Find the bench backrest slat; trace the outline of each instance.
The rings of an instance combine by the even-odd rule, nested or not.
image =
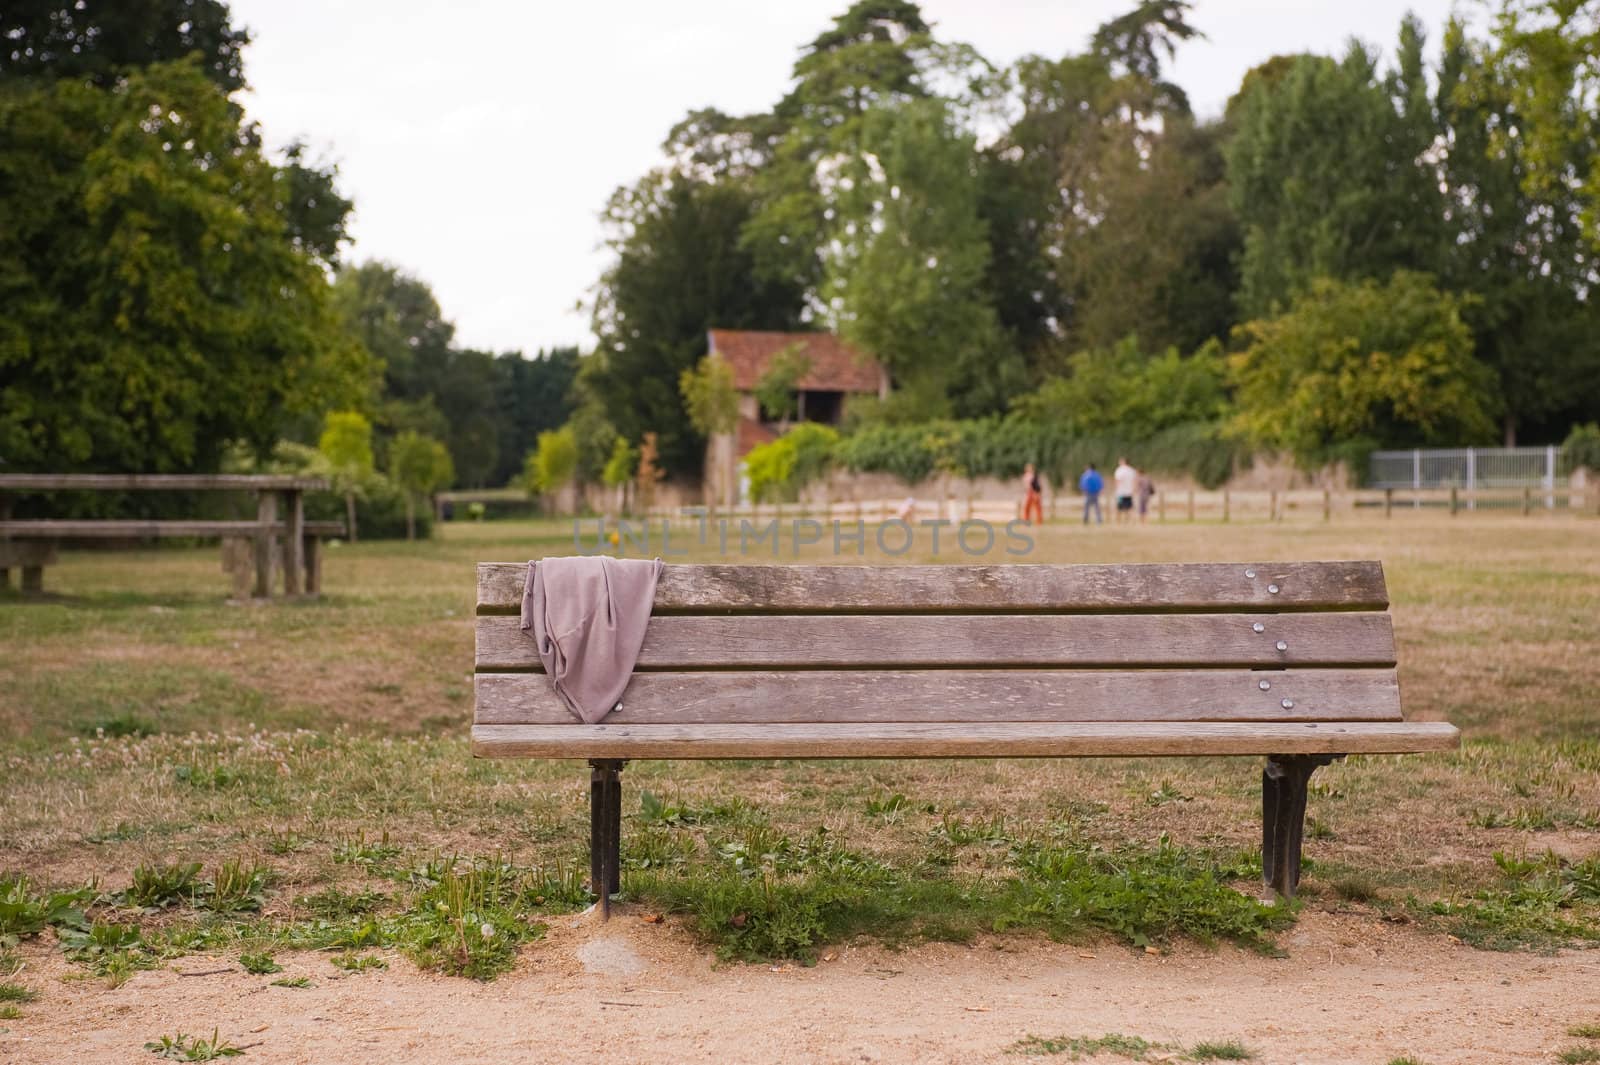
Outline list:
[[[1318,563],[1297,562],[1098,565],[946,565],[926,566],[668,565],[657,588],[655,613],[782,613],[1059,612],[1202,612],[1224,610],[1385,610],[1389,604],[1381,565],[1374,561]],[[478,566],[478,613],[511,614],[519,612],[527,573],[526,563],[485,563]]]
[[[620,707],[605,718],[610,725],[701,724],[767,724],[812,722],[1067,721],[1238,721],[1401,720],[1398,690],[1393,669],[1295,670],[1272,674],[1235,670],[1108,671],[1010,670],[665,672],[636,674]],[[574,717],[542,677],[490,673],[476,677],[477,724],[571,724]]]
[[[934,615],[914,618],[876,615],[792,616],[672,616],[651,618],[635,669],[820,669],[824,668],[1032,666],[1066,668],[1225,666],[1264,668],[1317,665],[1395,665],[1393,632],[1387,613],[1269,615]],[[520,627],[520,618],[491,616],[477,619],[477,669],[534,672],[541,668],[534,641]]]

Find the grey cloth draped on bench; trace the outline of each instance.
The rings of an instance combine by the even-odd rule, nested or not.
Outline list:
[[[575,716],[586,723],[597,723],[615,708],[631,677],[651,615],[657,582],[664,565],[661,560],[624,560],[603,556],[549,558],[529,564],[521,611],[521,628],[534,638],[540,660],[558,695]]]

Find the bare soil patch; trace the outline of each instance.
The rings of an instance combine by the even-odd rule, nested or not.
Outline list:
[[[997,1062],[1025,1060],[1008,1048],[1026,1037],[1121,1033],[1186,1046],[1201,1040],[1241,1040],[1265,1065],[1380,1065],[1405,1053],[1433,1065],[1542,1061],[1570,1042],[1564,1031],[1600,1015],[1600,953],[1572,951],[1541,958],[1475,951],[1440,937],[1333,914],[1308,914],[1285,940],[1288,958],[1185,946],[1155,956],[1110,943],[1091,947],[1000,936],[969,946],[934,944],[898,953],[878,947],[839,947],[816,965],[719,965],[673,924],[650,924],[627,910],[604,926],[591,914],[556,920],[545,941],[525,950],[517,971],[487,985],[423,973],[394,956],[389,970],[343,975],[321,954],[280,955],[283,975],[250,977],[228,958],[192,957],[111,990],[92,980],[61,981],[70,969],[49,949],[31,949],[24,978],[44,995],[0,1040],[0,1061],[24,1065],[71,1061],[83,1065],[141,1060],[144,1042],[177,1031],[209,1035],[213,1025],[253,1063],[547,1062]],[[275,987],[272,979],[309,976],[310,989]]]

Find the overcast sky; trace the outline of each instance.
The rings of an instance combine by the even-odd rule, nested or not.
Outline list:
[[[251,90],[243,102],[272,145],[301,137],[341,168],[341,190],[356,203],[348,261],[384,258],[429,282],[465,345],[497,351],[592,343],[586,313],[576,309],[603,268],[597,214],[616,185],[630,183],[659,160],[658,146],[671,126],[690,109],[713,106],[733,114],[767,109],[785,92],[797,51],[848,6],[849,0],[625,0],[559,4],[493,0],[232,0],[232,10],[254,39],[244,58]],[[1434,48],[1452,0],[1198,0],[1192,18],[1208,39],[1184,45],[1171,72],[1201,115],[1217,115],[1247,69],[1274,54],[1301,51],[1339,52],[1352,34],[1389,50],[1406,7],[1422,17]],[[1081,49],[1097,24],[1132,7],[1132,0],[923,0],[922,9],[941,39],[967,41],[998,66],[1030,52],[1054,56]]]

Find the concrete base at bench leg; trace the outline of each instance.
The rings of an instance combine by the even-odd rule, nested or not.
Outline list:
[[[1309,780],[1317,767],[1329,764],[1344,755],[1271,755],[1263,772],[1263,842],[1262,857],[1264,882],[1283,898],[1293,898],[1300,876],[1304,819],[1307,802]]]

